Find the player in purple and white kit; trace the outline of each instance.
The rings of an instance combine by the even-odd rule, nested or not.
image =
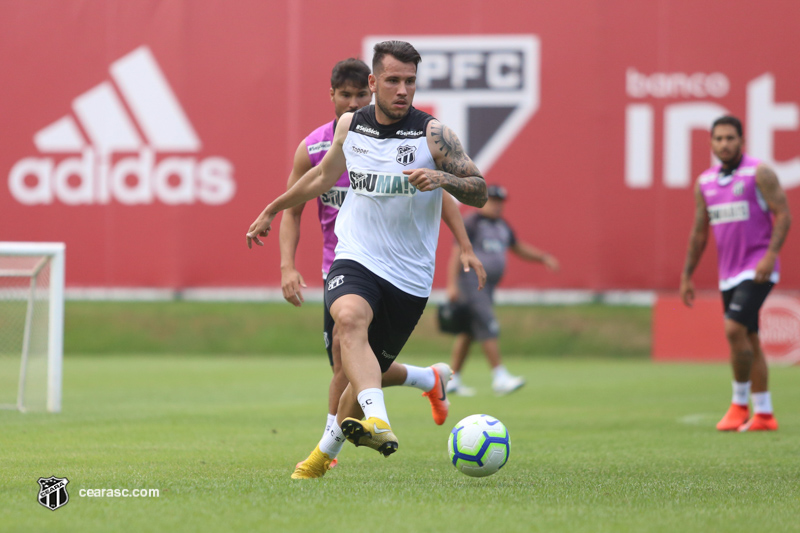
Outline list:
[[[762,162],[743,153],[743,139],[741,122],[735,117],[727,116],[716,119],[711,128],[711,148],[721,163],[700,174],[695,187],[696,211],[680,286],[681,298],[691,308],[694,298],[694,289],[691,278],[703,252],[708,237],[709,227],[713,227],[718,253],[719,286],[723,300],[726,336],[730,346],[734,381],[732,405],[717,425],[719,431],[744,431],[777,430],[778,425],[773,413],[771,398],[767,385],[768,371],[758,334],[759,310],[774,284],[778,282],[780,269],[778,254],[786,238],[791,222],[786,196],[773,170]],[[751,390],[754,414],[750,419],[749,406]]]
[[[337,118],[317,128],[300,143],[295,153],[292,171],[288,180],[288,190],[305,174],[318,166],[331,146],[337,122],[344,112],[353,112],[369,104],[372,98],[368,85],[369,68],[363,61],[352,58],[338,62],[332,70],[330,96]],[[446,363],[438,363],[426,368],[394,363],[384,375],[383,380],[385,386],[400,385],[415,387],[423,391],[431,403],[434,421],[441,425],[446,419],[449,405],[437,389],[450,379],[451,372]],[[300,235],[300,223],[305,202],[285,210],[280,227],[281,281],[283,297],[298,308],[304,301],[302,290],[306,285],[302,276],[295,267],[295,257]],[[343,173],[331,189],[316,199],[323,240],[322,276],[325,280],[333,262],[338,240],[334,232],[336,220],[350,184],[347,173]],[[323,336],[333,374],[329,388],[328,411],[325,434],[335,420],[339,400],[348,382],[341,365],[341,351],[330,312],[324,307]],[[457,206],[451,198],[445,198],[442,210],[442,218],[460,242],[472,250]],[[481,266],[478,273],[485,277]],[[337,465],[334,458],[330,467]]]

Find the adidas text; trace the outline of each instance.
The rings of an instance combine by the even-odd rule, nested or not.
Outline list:
[[[56,158],[52,157],[30,157],[18,161],[9,173],[9,188],[12,195],[18,202],[28,205],[50,204],[57,200],[68,205],[106,204],[113,200],[126,205],[151,204],[158,201],[168,205],[201,203],[215,205],[227,203],[234,195],[236,186],[233,177],[233,167],[229,161],[220,157],[209,157],[201,160],[193,157],[179,156],[163,157],[158,162],[152,149],[142,148],[138,154],[118,157],[113,164],[109,156],[97,154],[93,148],[87,148],[77,157]]]
[[[201,157],[202,143],[151,51],[144,45],[111,63],[109,70],[110,77],[74,98],[70,112],[35,133],[33,139],[39,156],[22,158],[10,169],[7,186],[15,200],[26,205],[52,204],[56,200],[68,205],[107,204],[113,201],[129,205],[151,204],[158,202],[171,205],[200,203],[218,205],[231,201],[236,191],[232,163],[221,157]]]

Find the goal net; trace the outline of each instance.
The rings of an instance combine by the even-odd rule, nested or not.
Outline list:
[[[64,274],[64,258],[65,246],[61,243],[32,243],[0,242],[0,408],[24,411],[43,411],[58,412],[61,408],[61,395],[63,348]]]

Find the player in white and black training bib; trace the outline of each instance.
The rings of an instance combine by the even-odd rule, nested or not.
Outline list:
[[[375,94],[375,105],[340,117],[330,149],[320,164],[320,173],[308,173],[289,190],[265,208],[247,232],[248,245],[266,235],[277,212],[310,199],[329,189],[344,170],[348,173],[351,188],[340,210],[335,227],[338,243],[326,290],[326,303],[334,319],[342,348],[342,361],[349,383],[340,400],[336,425],[332,425],[329,438],[324,438],[303,464],[302,478],[322,477],[343,445],[342,435],[358,446],[369,446],[387,457],[398,449],[398,440],[392,431],[383,397],[381,375],[397,356],[420,318],[432,285],[443,188],[464,204],[480,207],[487,201],[486,184],[479,170],[464,151],[455,133],[432,117],[412,108],[419,54],[408,42],[386,41],[375,45],[370,90]],[[439,383],[428,395],[439,395],[438,404],[446,416],[447,405],[445,386],[450,377],[450,368],[443,364],[437,376]],[[478,268],[479,262],[470,249],[462,261],[465,268]]]

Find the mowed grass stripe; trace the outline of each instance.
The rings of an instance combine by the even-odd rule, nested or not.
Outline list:
[[[155,353],[170,354],[198,354],[299,355],[318,354],[323,348],[321,303],[307,303],[298,309],[285,302],[249,303],[174,301],[164,302],[101,302],[69,301],[65,310],[65,351],[69,354],[97,355]],[[573,306],[498,306],[496,311],[502,330],[502,347],[505,352],[547,356],[604,356],[618,358],[646,358],[650,352],[651,308],[593,304]],[[448,353],[454,338],[438,332],[435,304],[430,303],[404,350],[404,354]]]

